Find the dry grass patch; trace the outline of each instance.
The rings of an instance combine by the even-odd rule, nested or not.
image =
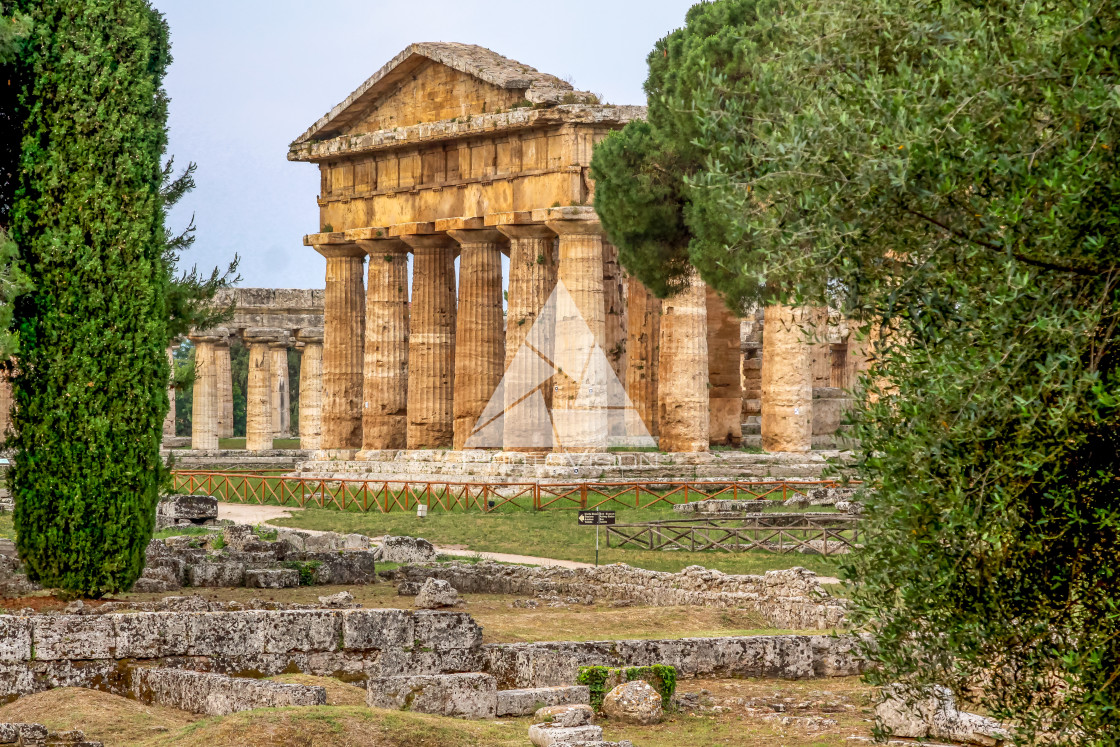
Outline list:
[[[178,731],[200,719],[197,715],[166,707],[146,705],[137,701],[89,689],[75,688],[59,688],[22,697],[0,708],[0,722],[40,723],[53,730],[81,729],[89,738],[102,741],[109,746],[139,744],[161,734]]]

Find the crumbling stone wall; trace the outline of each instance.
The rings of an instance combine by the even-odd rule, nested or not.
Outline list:
[[[462,593],[492,593],[534,596],[541,593],[637,601],[654,606],[690,605],[745,608],[760,613],[772,627],[790,629],[829,629],[844,626],[847,601],[829,596],[822,588],[816,574],[802,568],[771,571],[762,576],[731,575],[693,565],[678,573],[650,571],[621,564],[582,569],[538,568],[482,562],[477,564],[457,563],[402,566],[389,574],[398,581],[418,582],[428,578],[444,579]]]

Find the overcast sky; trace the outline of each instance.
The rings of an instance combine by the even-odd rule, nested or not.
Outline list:
[[[169,218],[172,227],[184,226],[193,212],[198,226],[196,245],[184,260],[205,269],[226,264],[235,253],[241,254],[241,287],[323,287],[324,260],[300,240],[318,228],[318,167],[286,160],[287,145],[411,42],[448,41],[478,44],[546,72],[571,80],[577,89],[600,93],[609,103],[644,104],[645,58],[655,41],[681,25],[692,0],[418,0],[386,2],[376,0],[152,0],[169,20],[174,60],[165,83],[171,99],[169,152],[179,165],[197,162],[196,190],[185,197]]]

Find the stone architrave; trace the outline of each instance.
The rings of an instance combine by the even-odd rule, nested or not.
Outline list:
[[[246,449],[250,451],[263,451],[273,448],[273,435],[275,431],[273,424],[271,357],[269,345],[288,335],[286,330],[267,328],[249,329],[244,330],[243,338],[249,346],[249,360],[247,390],[246,423]]]
[[[547,220],[547,226],[559,236],[558,282],[566,288],[574,308],[558,308],[555,323],[555,359],[559,373],[554,377],[553,416],[557,429],[563,431],[560,444],[569,451],[606,451],[609,441],[609,421],[607,395],[607,373],[595,365],[597,346],[606,354],[606,327],[604,298],[602,229],[592,207],[580,207],[533,210],[533,218]]]
[[[709,374],[710,444],[715,445],[739,446],[742,441],[742,404],[740,320],[730,313],[719,294],[706,285],[707,334]]]
[[[169,409],[163,424],[162,435],[164,439],[176,437],[176,388],[174,384],[174,375],[175,371],[174,354],[176,346],[173,344],[166,349],[170,366],[168,391]],[[10,384],[5,375],[0,381],[0,427],[0,444],[6,439],[6,433],[8,425],[8,410],[10,406]]]
[[[285,335],[269,345],[271,359],[270,363],[272,419],[274,431],[274,438],[289,438],[291,434],[290,417],[290,381],[288,367],[288,355],[289,337]]]
[[[808,452],[812,447],[812,336],[816,326],[811,309],[774,304],[765,308],[761,381],[762,398],[761,429],[763,450],[777,452]]]
[[[296,338],[303,346],[301,353],[300,370],[299,426],[300,449],[320,449],[321,432],[323,342],[323,328],[302,328],[296,332]]]
[[[219,438],[232,438],[234,434],[232,371],[229,339],[227,338],[217,344],[215,348],[215,357],[217,372],[217,378],[219,409],[218,434]]]
[[[353,243],[316,245],[316,250],[327,259],[324,311],[323,392],[321,448],[326,450],[357,449],[361,446],[362,430],[364,319],[364,294],[362,273],[365,250]]]
[[[553,359],[553,341],[550,335],[542,335],[540,355],[525,356],[526,365],[510,367],[555,288],[557,277],[556,250],[556,234],[545,225],[512,222],[519,219],[527,221],[530,217],[525,213],[494,217],[511,221],[495,227],[509,239],[510,270],[505,341],[505,411],[509,412],[526,393],[534,388],[535,382],[544,380],[552,373],[548,361]],[[546,411],[525,408],[523,416],[503,420],[505,451],[547,451],[550,447],[542,441],[543,434],[548,434],[547,442],[551,443],[551,424],[547,419],[547,410],[552,404],[552,385],[541,389]]]
[[[409,234],[400,236],[413,250],[414,262],[408,361],[408,416],[407,449],[443,448],[451,446],[453,441],[454,362],[455,355],[456,289],[454,262],[456,243],[445,234]]]
[[[217,370],[215,358],[215,345],[227,336],[225,330],[213,330],[205,332],[197,332],[189,336],[195,347],[195,379],[193,389],[192,422],[192,449],[215,449],[219,448],[218,437],[218,424],[220,405],[217,388]]]
[[[659,432],[658,403],[658,386],[659,372],[658,357],[660,322],[662,301],[657,298],[636,278],[630,277],[628,281],[627,300],[628,314],[627,373],[625,381],[628,394],[643,423],[652,436],[656,437]]]
[[[370,451],[405,448],[407,443],[408,379],[409,350],[408,246],[398,238],[383,238],[357,241],[369,256],[367,285],[362,424],[362,451]]]
[[[506,238],[498,231],[493,229],[449,230],[448,235],[460,244],[459,298],[456,316],[456,339],[453,449],[463,449],[474,427],[501,380],[505,355],[505,337],[503,313],[501,257]]]
[[[709,449],[709,386],[707,335],[707,304],[704,284],[693,270],[687,286],[676,295],[663,300],[660,328],[658,389],[659,399],[659,447],[663,452],[703,452]]]

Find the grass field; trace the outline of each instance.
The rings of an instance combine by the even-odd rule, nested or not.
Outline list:
[[[421,520],[411,513],[362,513],[310,508],[295,513],[291,518],[273,520],[272,524],[290,527],[380,536],[385,534],[423,537],[434,543],[475,551],[508,553],[586,562],[595,562],[595,529],[576,525],[576,511],[564,510],[535,511],[435,513]],[[599,560],[601,564],[620,562],[647,569],[674,572],[691,565],[698,565],[738,574],[756,574],[770,570],[801,566],[823,575],[833,576],[839,573],[835,559],[811,555],[770,553],[759,551],[737,553],[717,552],[649,551],[629,549],[607,548],[601,534]],[[644,509],[618,509],[617,520],[621,523],[670,518],[674,514],[668,506]]]
[[[246,438],[242,437],[237,438],[227,438],[219,439],[219,449],[245,449]],[[300,442],[299,438],[288,438],[286,439],[274,439],[272,448],[277,449],[300,449]]]

